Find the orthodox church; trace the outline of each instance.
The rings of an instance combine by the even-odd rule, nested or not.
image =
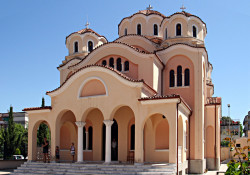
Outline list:
[[[221,98],[213,97],[214,87],[211,77],[213,67],[209,60],[204,41],[207,33],[207,27],[204,21],[197,16],[188,13],[183,10],[168,16],[154,10],[149,6],[146,10],[142,10],[122,19],[118,26],[119,37],[110,43],[106,38],[90,28],[87,23],[86,28],[72,33],[66,37],[66,46],[69,53],[58,67],[60,74],[60,86],[46,93],[51,97],[51,106],[28,108],[22,110],[28,113],[29,118],[28,139],[28,161],[37,161],[37,129],[41,123],[46,123],[50,129],[51,133],[50,147],[51,151],[51,160],[54,159],[56,145],[60,148],[61,161],[71,160],[69,149],[73,141],[76,146],[77,162],[94,161],[102,161],[106,163],[116,162],[121,163],[128,162],[137,164],[163,162],[177,164],[177,172],[204,173],[206,169],[218,169],[220,164],[220,132]]]

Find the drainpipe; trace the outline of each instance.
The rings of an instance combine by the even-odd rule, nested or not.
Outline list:
[[[177,175],[179,174],[178,163],[178,109],[179,105],[181,102],[181,98],[179,98],[179,102],[176,104],[177,112],[177,164],[176,162],[177,166]]]

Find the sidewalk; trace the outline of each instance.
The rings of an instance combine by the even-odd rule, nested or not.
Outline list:
[[[4,170],[0,170],[0,175],[6,175],[11,173],[15,170],[13,169],[6,169]]]
[[[226,172],[227,168],[227,164],[223,164],[223,162],[220,167],[219,172]],[[217,172],[219,171],[209,171],[205,174],[208,175],[217,175]],[[222,173],[221,173],[219,174],[224,174]]]

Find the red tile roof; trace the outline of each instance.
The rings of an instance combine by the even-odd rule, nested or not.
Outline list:
[[[67,38],[76,33],[80,34],[91,33],[92,33],[98,36],[99,37],[103,37],[107,40],[105,41],[109,41],[106,39],[107,38],[99,34],[93,30],[89,28],[86,28],[79,31],[75,32],[74,32],[67,36],[66,39],[67,41]]]
[[[25,108],[21,111],[28,111],[39,110],[52,109],[52,107],[50,106],[46,106],[42,107],[33,107],[29,108]]]
[[[157,93],[154,89],[147,84],[143,79],[139,80],[136,80],[128,77],[122,73],[111,67],[102,65],[94,64],[90,65],[88,65],[83,67],[79,69],[68,77],[59,87],[51,91],[47,91],[46,94],[48,94],[52,92],[56,91],[62,87],[70,78],[78,72],[84,69],[91,67],[100,67],[108,69],[114,72],[123,78],[129,81],[134,82],[141,82],[146,86],[156,93]]]

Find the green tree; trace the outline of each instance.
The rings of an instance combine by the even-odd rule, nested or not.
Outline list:
[[[22,156],[23,154],[25,158],[27,156],[27,152],[26,150],[28,143],[28,130],[24,128],[21,124],[15,124],[15,128],[14,130],[15,134],[19,136],[20,140],[18,147],[21,152]]]
[[[240,137],[242,137],[243,133],[243,127],[241,123],[240,124]]]
[[[4,149],[3,151],[4,147],[4,129],[2,128],[0,128],[0,158],[4,157],[3,156],[3,155]]]
[[[37,145],[40,146],[41,146],[45,137],[48,139],[46,140],[50,140],[50,131],[48,127],[45,123],[41,123],[38,129],[37,134]]]
[[[16,148],[20,145],[21,141],[20,135],[17,135],[15,132],[15,126],[13,120],[13,108],[11,105],[9,113],[8,127],[6,129],[5,127],[4,136],[4,159],[9,159],[15,152]]]
[[[41,107],[45,107],[45,100],[43,96],[42,98],[42,102]]]

